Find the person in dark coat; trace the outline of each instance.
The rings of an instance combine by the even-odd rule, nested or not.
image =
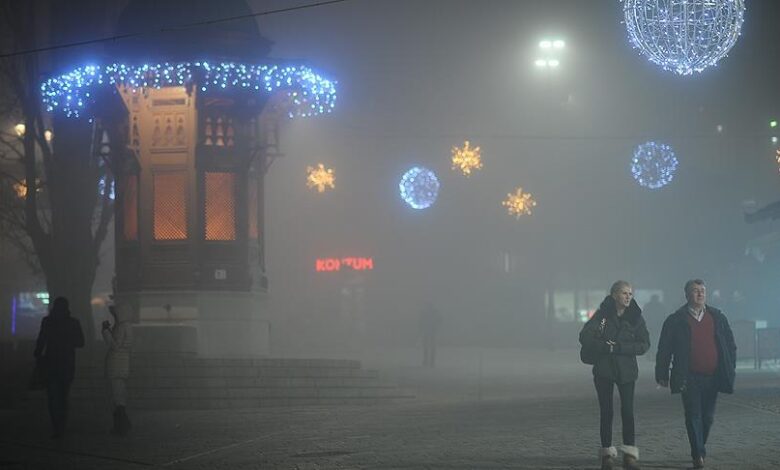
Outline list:
[[[578,338],[583,347],[599,353],[593,367],[594,382],[600,409],[600,429],[601,447],[599,452],[602,470],[611,470],[615,465],[617,450],[612,444],[613,394],[616,385],[620,396],[623,446],[623,464],[625,469],[638,470],[639,451],[635,441],[635,430],[633,406],[635,383],[638,377],[638,368],[636,356],[644,354],[650,347],[649,334],[639,306],[633,298],[633,288],[627,281],[617,281],[612,285],[609,296],[605,298],[593,316],[584,326]]]
[[[663,322],[668,314],[668,310],[661,301],[659,294],[653,294],[648,302],[642,306],[642,310],[643,316],[648,326],[648,330],[652,336],[659,337]]]
[[[420,313],[419,322],[419,328],[422,339],[423,349],[423,367],[434,367],[436,354],[436,333],[442,321],[441,315],[432,302],[425,302]]]
[[[730,394],[734,391],[736,356],[736,344],[726,316],[719,310],[706,304],[706,288],[703,280],[693,279],[684,284],[687,303],[668,317],[664,323],[658,345],[655,374],[657,383],[664,387],[670,387],[672,393],[681,393],[685,415],[685,420],[694,468],[703,468],[706,455],[705,447],[714,418],[716,400],[718,392]]]
[[[63,297],[57,297],[54,301],[50,314],[42,319],[34,353],[36,360],[41,362],[46,371],[46,385],[48,401],[48,408],[52,425],[52,438],[62,437],[66,428],[68,405],[68,396],[75,373],[75,349],[84,347],[84,337],[79,321],[71,316],[67,299]]]

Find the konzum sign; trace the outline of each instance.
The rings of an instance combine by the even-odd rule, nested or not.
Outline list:
[[[315,270],[318,272],[333,272],[348,269],[356,271],[366,271],[373,270],[373,258],[355,257],[346,257],[344,258],[325,258],[317,259],[315,263]]]

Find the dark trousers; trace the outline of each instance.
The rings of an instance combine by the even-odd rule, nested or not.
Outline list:
[[[602,378],[598,377],[594,377],[594,381],[600,409],[600,435],[602,447],[607,448],[612,446],[613,397],[614,387],[616,385],[620,396],[622,425],[622,436],[624,445],[635,446],[635,427],[633,406],[634,398],[635,381],[620,384],[615,384],[612,380]]]
[[[682,398],[685,414],[685,422],[693,459],[706,457],[706,451],[705,447],[714,418],[715,407],[718,393],[716,388],[714,376],[705,376],[689,373],[686,388],[682,393]]]
[[[58,436],[64,433],[67,421],[68,407],[68,399],[71,383],[71,381],[58,376],[50,376],[47,381],[47,388],[48,408],[51,421],[53,434]]]

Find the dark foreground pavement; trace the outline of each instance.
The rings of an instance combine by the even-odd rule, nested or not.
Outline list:
[[[555,362],[534,368],[542,356],[511,352],[508,368],[495,358],[485,358],[483,367],[444,366],[434,371],[389,365],[387,369],[400,384],[417,394],[417,398],[376,406],[306,407],[219,411],[137,411],[132,414],[135,429],[125,439],[108,436],[109,412],[102,409],[74,409],[68,436],[61,441],[49,440],[43,396],[33,396],[27,410],[0,410],[0,469],[300,469],[597,469],[598,415],[596,400],[587,367],[569,363],[571,353],[559,353]],[[710,441],[707,469],[780,469],[780,375],[775,371],[738,371],[739,392],[733,396],[721,396]],[[645,469],[682,469],[690,466],[680,398],[658,389],[650,380],[651,363],[644,361],[637,391],[637,439]],[[620,437],[619,413],[615,423],[615,436]]]

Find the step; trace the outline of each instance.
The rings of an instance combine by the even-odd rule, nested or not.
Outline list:
[[[281,397],[279,398],[247,399],[170,399],[130,400],[128,406],[132,409],[155,409],[174,410],[207,409],[245,409],[269,407],[331,406],[364,406],[368,405],[373,406],[389,403],[391,397],[379,398],[356,397],[350,398],[301,398]],[[391,398],[403,399],[410,398],[407,394]]]
[[[143,377],[131,376],[128,382],[128,389],[145,388],[152,388],[157,389],[186,387],[193,388],[232,388],[255,387],[314,387],[318,388],[341,387],[369,387],[381,385],[381,380],[376,377],[285,377]],[[106,379],[102,377],[79,377],[73,382],[72,389],[104,388],[106,384]]]
[[[277,398],[387,398],[399,395],[398,388],[390,386],[378,386],[358,388],[354,387],[306,388],[259,387],[247,388],[213,388],[201,389],[179,388],[153,389],[131,389],[127,391],[131,400],[138,399],[250,399]],[[76,389],[71,392],[71,398],[75,400],[86,400],[99,399],[107,395],[107,391],[103,389]]]
[[[331,368],[329,367],[359,369],[361,366],[360,361],[345,359],[309,359],[287,358],[204,358],[191,355],[171,355],[133,354],[131,358],[131,367],[135,368],[158,367],[170,367],[174,368],[187,367],[232,367],[293,368],[299,367],[318,368]],[[87,368],[102,368],[103,364],[102,358],[98,357],[89,363],[80,363],[80,366]]]
[[[316,377],[320,378],[333,377],[342,377],[346,378],[363,377],[370,378],[379,376],[377,371],[348,367],[328,367],[324,368],[310,367],[264,367],[244,366],[240,367],[224,366],[204,366],[198,367],[194,366],[172,367],[135,367],[131,366],[130,371],[131,377],[264,377],[277,377],[282,378],[305,377]],[[79,368],[76,372],[76,378],[94,378],[104,377],[105,373],[102,368],[94,367],[90,368]]]

